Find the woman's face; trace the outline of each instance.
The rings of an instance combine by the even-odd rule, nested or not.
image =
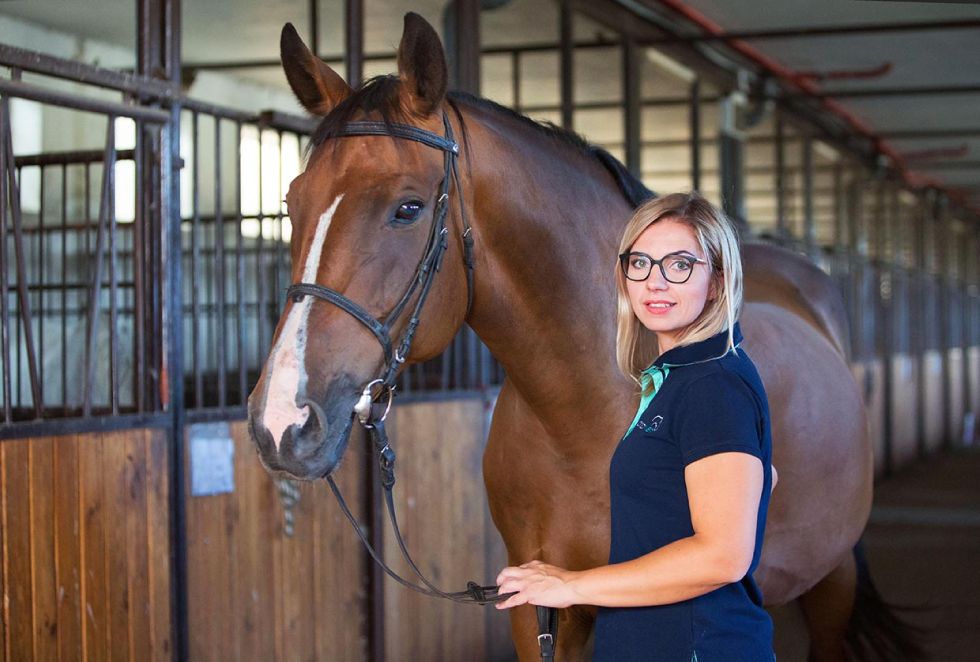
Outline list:
[[[653,267],[649,277],[644,281],[627,280],[627,290],[633,311],[642,324],[657,335],[659,349],[662,353],[673,347],[682,332],[699,317],[707,301],[714,298],[716,287],[708,263],[698,263],[691,266],[691,273],[687,282],[680,284],[667,281],[658,266]],[[644,229],[628,252],[642,252],[657,260],[670,253],[683,252],[707,262],[707,256],[701,252],[693,229],[669,216],[656,222]]]

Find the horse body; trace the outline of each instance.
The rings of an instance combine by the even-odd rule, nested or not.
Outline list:
[[[537,559],[575,570],[607,563],[609,546],[609,461],[637,406],[636,387],[617,371],[615,360],[615,257],[619,239],[632,210],[610,171],[584,148],[492,104],[457,95],[447,101],[432,80],[440,75],[438,38],[421,18],[409,16],[399,58],[401,106],[414,109],[414,123],[437,132],[441,109],[447,109],[462,148],[462,168],[450,218],[460,218],[459,195],[465,200],[475,244],[475,292],[467,320],[508,374],[497,398],[483,465],[492,517],[506,544],[511,564]],[[755,247],[746,252],[746,293],[782,292],[775,303],[748,302],[743,313],[744,346],[757,365],[769,396],[773,422],[774,460],[781,477],[771,502],[762,557],[756,577],[769,605],[797,598],[847,562],[869,515],[872,478],[871,450],[861,400],[845,360],[839,302],[834,302],[830,280],[787,251]],[[315,150],[301,182],[290,191],[290,214],[295,220],[292,249],[294,278],[300,279],[318,216],[343,192],[324,245],[323,265],[315,276],[380,314],[411,276],[424,229],[378,230],[374,224],[406,188],[428,196],[438,183],[441,163],[423,147],[395,148],[389,138],[346,138]],[[316,401],[318,416],[296,415],[278,440],[263,427],[274,366],[267,364],[249,400],[249,422],[263,462],[271,469],[314,479],[334,469],[346,446],[352,403],[378,366],[377,345],[342,311],[319,303],[310,310],[308,324],[318,332],[304,335],[308,381],[300,384],[294,402]],[[425,308],[410,362],[435,356],[447,346],[466,315],[466,283],[459,229],[454,224],[450,248]],[[294,90],[308,108],[324,113],[353,92],[328,67],[300,50],[284,29],[283,60]],[[558,655],[560,660],[582,660],[595,609],[578,606],[562,611]],[[514,640],[522,660],[537,659],[536,624],[531,607],[512,609]],[[275,342],[293,305],[285,308]]]
[[[612,177],[593,161],[565,146],[545,143],[547,159],[527,146],[544,141],[535,131],[512,119],[463,104],[461,108],[470,135],[468,183],[474,192],[474,226],[481,257],[477,266],[492,274],[491,281],[505,286],[479,288],[471,325],[506,368],[507,377],[497,401],[483,465],[493,519],[506,542],[510,563],[522,563],[535,557],[572,570],[607,563],[609,543],[608,462],[636,407],[635,388],[615,369],[614,254],[630,211]],[[763,553],[756,578],[769,604],[781,604],[802,595],[841,563],[864,529],[870,507],[872,479],[871,449],[861,399],[842,352],[847,341],[838,335],[840,307],[829,278],[797,256],[781,249],[757,246],[746,252],[747,292],[783,291],[778,304],[747,302],[741,318],[747,351],[756,363],[769,394],[773,425],[774,459],[782,478],[771,502]],[[584,607],[569,610],[560,645],[566,651],[580,650],[593,610]],[[532,643],[523,654],[534,657],[531,618],[514,640]],[[568,189],[567,175],[585,173],[590,186]],[[542,245],[554,252],[555,260],[533,259]],[[489,157],[481,146],[487,136],[496,136]],[[511,191],[508,201],[492,195],[496,191]],[[600,218],[590,210],[605,210]]]

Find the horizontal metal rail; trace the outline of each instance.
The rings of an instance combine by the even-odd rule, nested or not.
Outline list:
[[[157,124],[163,124],[169,121],[170,116],[167,111],[124,103],[105,101],[81,96],[14,80],[0,79],[0,94],[56,105],[63,107],[100,114],[131,118]]]
[[[180,94],[179,88],[163,81],[106,69],[81,62],[56,57],[7,45],[0,44],[0,66],[11,67],[75,82],[137,94],[149,97],[168,99],[178,98]]]

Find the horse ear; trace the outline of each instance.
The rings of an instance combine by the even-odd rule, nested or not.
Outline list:
[[[315,115],[325,115],[352,93],[350,86],[324,62],[314,55],[307,47],[291,23],[286,23],[281,31],[280,52],[282,65],[291,89],[305,109]]]
[[[446,60],[440,39],[430,24],[418,14],[409,11],[404,18],[404,29],[397,56],[399,75],[408,97],[406,101],[410,109],[420,116],[426,116],[434,112],[446,95],[448,76]]]

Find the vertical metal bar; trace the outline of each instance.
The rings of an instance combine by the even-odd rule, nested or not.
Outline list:
[[[10,117],[5,103],[0,103],[0,152],[0,352],[2,350],[4,423],[9,423],[13,420],[12,405],[13,393],[11,379],[12,370],[10,356],[8,283],[7,212],[8,205],[7,170],[13,167],[12,163],[8,165],[6,158],[6,143],[9,133]]]
[[[480,32],[480,10],[481,0],[455,0],[456,35],[454,56],[456,77],[456,88],[470,93],[479,96],[481,83],[480,74],[481,57]]]
[[[941,199],[941,209],[934,227],[935,244],[937,248],[938,267],[937,283],[938,281],[940,332],[939,349],[941,353],[942,375],[943,429],[942,449],[950,450],[952,439],[951,429],[952,407],[951,394],[950,325],[948,284],[949,280],[949,245],[947,233],[949,229],[948,208],[948,200],[944,195]]]
[[[700,191],[701,186],[701,142],[702,138],[701,123],[701,107],[700,78],[695,78],[690,85],[689,94],[689,133],[692,189]]]
[[[258,289],[258,311],[257,316],[258,330],[257,365],[262,365],[264,355],[267,349],[267,344],[265,340],[265,328],[267,311],[266,294],[266,277],[263,251],[264,247],[264,200],[263,196],[264,178],[263,138],[261,126],[257,126],[258,146],[258,212],[257,216],[258,228],[258,234],[256,242],[256,273]]]
[[[893,421],[895,396],[893,366],[895,338],[894,330],[895,280],[892,265],[888,258],[892,236],[891,228],[894,222],[894,208],[885,209],[882,198],[883,192],[879,196],[876,224],[878,228],[876,240],[878,245],[877,251],[878,255],[876,274],[876,292],[879,303],[881,329],[877,335],[879,339],[879,358],[882,362],[883,378],[883,411],[884,475],[892,475],[894,468],[894,455],[893,440],[894,428]],[[889,286],[887,299],[882,294],[881,282],[884,278],[888,279]],[[892,189],[896,195],[898,189]],[[897,194],[894,199],[897,203]]]
[[[180,213],[179,163],[180,145],[180,105],[175,103],[171,105],[171,120],[160,131],[160,262],[166,275],[161,295],[161,324],[167,339],[164,358],[169,376],[169,408],[173,416],[170,461],[171,551],[173,567],[172,598],[172,611],[174,627],[174,657],[180,661],[189,660],[188,586],[185,484],[185,453],[183,356],[182,275]],[[162,0],[170,6],[179,0]]]
[[[115,118],[110,117],[108,130],[113,134],[112,150],[109,155],[110,160],[106,163],[104,175],[107,179],[106,190],[106,215],[108,227],[109,269],[109,365],[110,399],[111,413],[117,416],[119,412],[119,368],[117,308],[117,268],[115,198],[115,168],[116,160],[115,135]]]
[[[638,47],[633,39],[625,36],[622,48],[622,72],[624,105],[625,147],[626,164],[629,171],[637,177],[641,177],[641,114],[640,63],[638,57]]]
[[[203,373],[201,363],[202,358],[201,353],[199,289],[198,278],[200,274],[200,170],[199,147],[199,114],[196,110],[191,112],[192,168],[192,202],[193,206],[192,217],[190,287],[192,320],[191,325],[191,350],[194,384],[194,403],[197,408],[203,408]]]
[[[61,339],[61,400],[64,414],[68,415],[67,374],[68,355],[67,348],[67,292],[68,288],[67,273],[67,243],[68,239],[67,220],[68,165],[62,164],[61,169],[62,175],[61,184],[61,225],[60,229],[61,243],[61,276],[59,289],[60,293]]]
[[[521,53],[518,49],[511,51],[511,76],[513,103],[513,109],[519,113],[522,113],[521,88]]]
[[[39,382],[33,334],[33,328],[25,262],[20,193],[15,174],[10,117],[9,98],[3,97],[2,103],[5,120],[3,129],[5,134],[5,156],[8,165],[7,172],[8,179],[7,188],[14,239],[14,248],[17,276],[17,290],[19,311],[23,329],[34,412],[36,418],[41,418],[42,414],[41,404],[42,400],[39,388]]]
[[[38,365],[40,369],[38,374],[40,401],[39,406],[43,413],[45,405],[44,394],[44,356],[45,340],[44,325],[46,313],[44,304],[45,284],[45,244],[47,240],[44,225],[46,192],[45,187],[45,166],[38,166],[39,176],[39,206],[37,232],[37,257],[35,265],[38,286],[37,293],[36,309],[38,313]]]
[[[560,0],[559,11],[560,33],[560,92],[561,124],[564,129],[574,130],[574,63],[573,24],[574,16],[572,6],[572,0]]]
[[[785,130],[783,113],[781,109],[777,109],[775,118],[774,153],[775,166],[774,170],[775,180],[774,185],[776,201],[776,234],[780,243],[785,243],[789,236],[786,214],[785,189]],[[857,245],[851,243],[852,248]]]
[[[359,87],[363,80],[364,44],[364,17],[363,0],[345,0],[345,40],[346,44],[345,59],[348,84],[355,89]]]
[[[721,98],[719,106],[720,116],[718,131],[721,199],[724,212],[743,226],[746,222],[744,199],[744,182],[743,145],[744,135],[738,126],[737,115],[738,103],[733,93]]]
[[[146,240],[144,206],[142,202],[144,193],[143,132],[145,128],[142,122],[137,119],[136,124],[134,152],[134,184],[135,196],[133,232],[133,257],[134,307],[133,311],[135,348],[134,353],[133,388],[135,409],[139,413],[146,411],[146,304],[145,261],[146,257],[145,244]]]
[[[275,266],[273,278],[273,290],[275,294],[274,303],[278,309],[284,302],[284,293],[285,289],[281,283],[282,279],[281,275],[283,262],[282,256],[283,252],[282,229],[283,216],[282,209],[282,202],[283,197],[282,182],[283,173],[282,164],[282,130],[277,130],[277,154],[276,211],[274,219],[275,225],[273,236],[274,246]],[[278,300],[283,297],[282,303]]]
[[[247,396],[246,369],[247,363],[245,317],[245,295],[244,247],[242,230],[243,218],[241,201],[242,201],[241,145],[242,141],[242,125],[240,121],[235,122],[236,131],[235,187],[236,195],[235,207],[237,211],[236,238],[236,253],[235,257],[236,265],[237,327],[236,331],[237,339],[237,357],[239,377],[239,404],[245,404]]]
[[[921,324],[912,325],[915,341],[915,350],[917,354],[917,400],[916,441],[918,458],[924,458],[926,454],[926,425],[927,401],[926,376],[928,371],[927,352],[927,327],[930,323],[928,300],[928,272],[927,225],[929,221],[929,207],[925,198],[920,198],[915,219],[916,253],[915,257],[917,290],[916,310]]]
[[[803,142],[803,216],[804,225],[803,232],[804,243],[807,254],[813,259],[818,258],[813,202],[813,143],[811,135],[805,135]]]
[[[215,256],[217,272],[217,321],[218,325],[217,342],[218,402],[219,407],[223,409],[227,406],[226,341],[227,336],[226,331],[225,259],[224,250],[225,237],[223,213],[222,162],[221,120],[217,115],[214,119],[215,143],[214,203],[215,217]]]
[[[309,7],[310,49],[314,55],[318,57],[319,49],[319,27],[318,0],[309,0]]]
[[[91,416],[92,394],[94,383],[97,344],[99,299],[101,294],[101,285],[104,247],[109,199],[109,179],[114,150],[113,116],[108,116],[106,137],[103,161],[104,166],[94,263],[87,314],[86,333],[85,374],[83,404],[83,416]]]
[[[959,290],[958,294],[961,319],[961,337],[960,341],[963,367],[961,371],[964,407],[963,412],[964,417],[973,414],[975,423],[975,401],[972,391],[972,385],[970,365],[971,329],[971,320],[970,273],[971,266],[975,266],[977,253],[972,253],[973,243],[969,230],[965,230],[963,241],[960,244],[960,259],[961,271],[959,279]],[[961,442],[966,442],[965,435],[962,435]],[[970,261],[971,253],[975,259]]]
[[[839,259],[842,254],[845,240],[846,224],[846,205],[844,204],[843,185],[843,166],[842,162],[838,160],[834,164],[832,176],[832,192],[834,208],[834,235],[833,244],[835,259]]]

